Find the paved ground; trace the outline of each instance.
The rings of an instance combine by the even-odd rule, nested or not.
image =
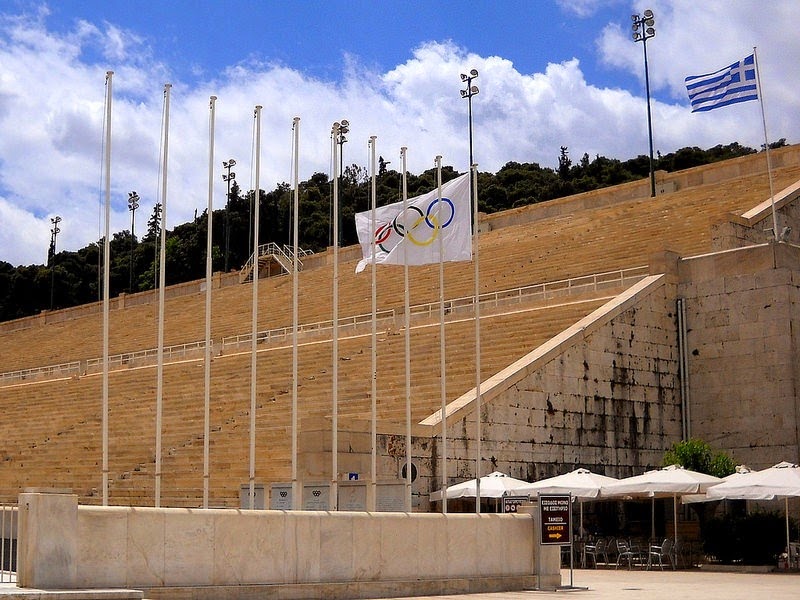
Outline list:
[[[800,598],[800,573],[775,573],[755,574],[691,571],[575,570],[573,578],[574,586],[588,589],[549,591],[530,591],[406,598],[401,600],[535,600],[541,598],[572,598],[578,600],[747,600],[755,599],[766,600]],[[13,584],[3,583],[0,587],[0,600],[4,598],[35,599],[84,600],[88,598],[130,598],[120,590],[84,595],[79,591],[55,593],[42,593],[36,590],[18,590]],[[565,569],[562,573],[562,583],[569,584],[569,571]]]
[[[575,586],[589,587],[588,590],[566,590],[546,592],[530,591],[435,597],[435,600],[536,600],[540,598],[574,596],[575,600],[683,600],[750,600],[756,598],[763,600],[800,598],[800,573],[777,573],[755,574],[689,571],[574,570],[573,581]],[[569,584],[569,571],[565,569],[562,573],[562,583]]]

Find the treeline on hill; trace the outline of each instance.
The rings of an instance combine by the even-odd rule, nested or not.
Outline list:
[[[479,210],[490,213],[644,178],[649,175],[649,161],[645,155],[626,161],[597,156],[592,160],[586,153],[574,164],[566,147],[561,147],[557,169],[545,168],[535,163],[508,162],[495,174],[478,172]],[[48,265],[13,266],[0,260],[0,321],[36,314],[44,310],[70,307],[99,300],[101,292],[102,239],[76,251],[49,252]],[[160,206],[155,205],[150,214],[145,234],[139,238],[127,230],[114,233],[110,243],[110,295],[149,290],[157,285],[160,220]],[[214,211],[212,263],[215,271],[240,269],[252,254],[252,210],[254,195],[252,191],[245,192],[234,182],[230,189],[228,206]],[[205,273],[207,219],[205,211],[192,221],[179,225],[167,232],[165,278],[168,285],[203,278]],[[300,247],[317,252],[332,245],[331,214],[332,183],[326,174],[318,173],[300,184]],[[354,214],[369,209],[371,179],[364,167],[353,164],[344,169],[340,185],[340,242],[343,246],[357,243]],[[292,191],[288,183],[280,183],[272,191],[259,193],[260,244],[272,242],[282,245],[291,243]],[[690,146],[657,158],[655,168],[669,172],[754,153],[754,149],[732,143],[705,150]],[[401,192],[401,173],[387,168],[387,164],[381,157],[377,177],[377,203],[381,205],[399,201]],[[409,198],[435,188],[435,169],[417,175],[407,174]],[[443,182],[460,175],[452,167],[443,167]],[[785,139],[770,144],[771,148],[787,145]]]

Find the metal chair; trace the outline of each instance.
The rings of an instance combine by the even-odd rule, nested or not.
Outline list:
[[[616,542],[618,553],[615,569],[619,567],[620,563],[628,562],[629,571],[633,567],[634,563],[641,564],[641,555],[639,551],[632,549],[629,543],[625,540],[617,539]]]
[[[593,544],[587,544],[584,546],[583,557],[582,561],[585,567],[587,557],[592,557],[595,569],[597,568],[598,562],[598,557],[602,557],[604,564],[608,564],[607,543],[604,538],[600,538]]]
[[[674,543],[669,537],[663,540],[662,545],[650,545],[648,552],[648,559],[647,568],[649,569],[656,559],[662,571],[664,567],[664,559],[666,559],[674,571],[676,567],[675,562],[673,557]]]

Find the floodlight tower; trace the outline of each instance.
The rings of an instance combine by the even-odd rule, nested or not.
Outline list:
[[[649,140],[649,164],[651,191],[651,197],[655,197],[655,181],[653,159],[653,141],[650,98],[649,75],[647,55],[647,40],[655,36],[654,22],[654,14],[652,10],[646,9],[642,16],[635,14],[631,16],[632,22],[632,39],[636,42],[641,41],[643,46],[646,88],[647,106],[647,113]]]
[[[468,74],[461,73],[461,81],[466,83],[466,89],[460,89],[461,97],[468,99],[469,129],[469,163],[470,171],[473,167],[474,162],[473,147],[473,124],[472,101],[472,96],[479,94],[479,88],[472,85],[472,80],[478,77],[478,71],[472,68]],[[470,199],[473,200],[474,196],[472,188],[472,182],[473,178],[470,173]]]
[[[50,310],[52,310],[54,305],[55,262],[56,254],[56,241],[58,233],[61,231],[58,226],[62,219],[60,216],[56,216],[50,219],[52,224],[51,234],[50,253],[49,251],[48,263],[51,273],[51,283],[50,306]]]
[[[349,120],[343,119],[338,123],[338,127],[334,127],[333,133],[334,135],[334,143],[339,145],[338,157],[339,159],[339,177],[338,184],[340,192],[343,184],[343,145],[348,141],[345,134],[349,133]],[[341,238],[342,225],[341,220],[341,211],[338,211],[338,237]],[[332,240],[332,245],[340,246],[340,239]],[[330,219],[333,219],[333,210],[331,206],[331,212]],[[331,224],[330,231],[333,229]]]
[[[135,212],[139,207],[139,202],[140,198],[135,190],[129,193],[128,204],[129,211],[131,212],[131,238],[130,249],[129,272],[129,285],[128,292],[133,293],[133,264],[134,246],[135,234],[134,230],[135,226]]]
[[[223,161],[223,168],[227,171],[222,176],[223,181],[227,182],[227,191],[225,211],[225,245],[224,268],[224,272],[228,271],[230,232],[229,210],[230,198],[231,182],[235,180],[236,174],[230,170],[236,165],[236,160],[232,158],[227,161]],[[248,240],[250,239],[248,233]]]

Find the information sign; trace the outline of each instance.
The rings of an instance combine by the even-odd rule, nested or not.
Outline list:
[[[502,499],[502,513],[517,513],[519,506],[529,503],[530,501],[528,496],[504,496]]]
[[[571,495],[540,495],[539,499],[541,523],[541,545],[571,545]]]

